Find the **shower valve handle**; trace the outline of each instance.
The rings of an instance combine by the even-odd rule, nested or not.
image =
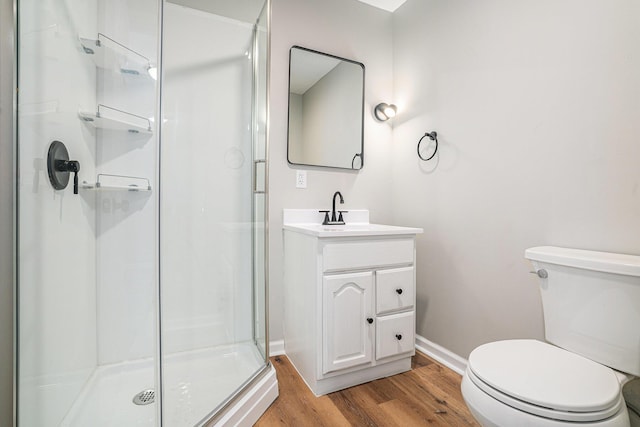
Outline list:
[[[68,152],[64,143],[55,139],[49,146],[47,157],[47,169],[50,182],[52,186],[55,190],[62,190],[67,187],[70,173],[74,173],[74,194],[78,194],[78,173],[80,170],[80,163],[75,160],[70,160]]]
[[[78,173],[80,169],[80,163],[75,160],[56,160],[55,165],[55,170],[59,172],[65,172],[74,173],[74,185],[73,190],[74,194],[78,194]]]

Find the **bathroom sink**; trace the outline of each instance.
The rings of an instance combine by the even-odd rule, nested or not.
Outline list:
[[[349,212],[354,220],[352,220],[346,215],[346,224],[342,225],[323,225],[320,221],[322,216],[318,216],[318,222],[310,222],[316,218],[307,216],[293,215],[290,213],[297,210],[285,210],[283,229],[294,231],[317,237],[339,237],[362,236],[403,235],[413,235],[422,233],[423,229],[417,228],[368,223],[368,211],[351,211]],[[317,215],[315,210],[310,210],[312,215]]]

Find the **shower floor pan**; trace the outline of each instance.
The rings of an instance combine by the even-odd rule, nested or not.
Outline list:
[[[164,425],[173,426],[192,426],[198,423],[263,365],[264,361],[253,343],[240,343],[234,345],[204,349],[170,355],[165,358],[163,366],[164,406]],[[146,390],[154,390],[155,367],[152,358],[98,367],[87,382],[79,396],[61,424],[66,427],[91,425],[96,427],[117,426],[157,426],[158,394],[155,389],[155,400],[152,404],[140,405],[133,402],[135,396]]]

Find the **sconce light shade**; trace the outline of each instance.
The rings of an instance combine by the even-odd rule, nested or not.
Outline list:
[[[397,111],[397,107],[392,104],[380,103],[375,107],[374,112],[375,117],[380,121],[385,121],[392,118],[396,115]]]

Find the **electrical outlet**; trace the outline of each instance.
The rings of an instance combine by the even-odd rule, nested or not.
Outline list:
[[[307,171],[305,170],[296,170],[296,188],[307,188]]]

